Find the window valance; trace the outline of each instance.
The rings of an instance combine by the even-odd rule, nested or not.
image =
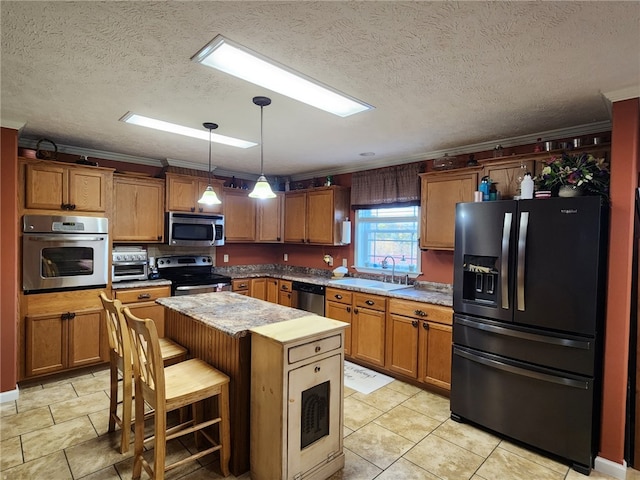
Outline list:
[[[352,209],[380,208],[382,206],[395,207],[419,205],[420,200],[419,179],[418,175],[421,169],[420,162],[352,173],[351,204]]]

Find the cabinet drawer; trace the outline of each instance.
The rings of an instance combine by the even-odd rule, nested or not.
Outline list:
[[[354,296],[354,306],[363,308],[367,308],[380,311],[385,311],[386,307],[386,302],[388,300],[384,297],[370,294],[356,293]]]
[[[347,304],[351,305],[353,296],[352,292],[327,287],[325,292],[325,296],[326,300]]]
[[[170,287],[166,286],[160,287],[137,288],[122,290],[114,290],[114,295],[116,299],[120,300],[123,304],[150,301],[154,300],[158,298],[167,297],[171,295]]]
[[[336,335],[329,337],[312,342],[288,349],[289,363],[292,364],[309,358],[318,355],[337,349],[341,347],[341,335]]]
[[[249,279],[234,279],[236,280],[232,280],[232,291],[236,292],[239,291],[248,290],[250,281]]]
[[[397,299],[390,299],[389,304],[389,311],[390,313],[412,318],[432,321],[452,325],[452,317],[453,313],[452,309],[448,307],[424,303]]]

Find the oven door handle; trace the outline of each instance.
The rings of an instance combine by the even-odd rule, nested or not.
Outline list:
[[[106,237],[95,237],[73,236],[57,236],[29,236],[27,237],[29,241],[54,242],[80,241],[90,241],[97,242],[106,240]]]
[[[215,288],[227,286],[230,284],[222,283],[216,283],[214,284],[203,285],[185,286],[180,286],[176,287],[176,290],[183,291],[187,291],[199,289],[211,288]]]

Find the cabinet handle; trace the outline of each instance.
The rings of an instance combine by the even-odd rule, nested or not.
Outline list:
[[[76,205],[74,204],[70,204],[70,210],[74,210],[76,209]]]
[[[70,318],[69,313],[65,313],[61,314],[61,320],[69,320]]]
[[[288,286],[286,285],[282,285],[281,289],[284,291],[288,291]]]
[[[162,240],[162,236],[158,235],[157,238],[158,241]]]
[[[423,322],[423,327],[425,330],[429,330],[429,324],[427,322]]]
[[[342,295],[338,294],[336,294],[333,296],[337,299],[341,299],[343,298]]]
[[[356,308],[354,308],[354,314],[358,314],[358,309]]]
[[[151,298],[151,294],[147,293],[143,293],[138,295],[138,299],[147,299]]]
[[[201,207],[200,206],[198,210],[201,214],[203,212],[203,208]]]
[[[191,207],[190,210],[191,212],[195,212],[195,207]]]
[[[316,373],[320,372],[321,368],[318,366],[316,366],[314,370]]]
[[[305,239],[304,238],[300,240],[302,243],[305,243]]]
[[[371,300],[366,300],[365,302],[366,304],[371,306],[375,304],[375,302]]]
[[[414,328],[417,328],[419,323],[417,320],[413,320],[411,323]]]
[[[317,353],[321,351],[321,347],[320,346],[316,346],[315,348],[315,352]]]
[[[415,309],[414,314],[419,316],[424,317],[428,316],[429,315],[425,312],[421,310],[416,310]]]
[[[351,307],[349,306],[347,306],[346,309],[347,312],[351,312]]]
[[[277,241],[280,241],[281,239],[281,237],[276,237]]]
[[[69,319],[74,319],[76,315],[74,312],[70,312],[69,315]]]

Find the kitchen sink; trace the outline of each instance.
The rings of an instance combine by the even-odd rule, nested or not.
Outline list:
[[[342,278],[342,279],[329,280],[328,285],[337,287],[344,286],[348,286],[385,291],[392,291],[401,289],[412,288],[412,286],[408,285],[389,283],[380,281],[361,278]]]

